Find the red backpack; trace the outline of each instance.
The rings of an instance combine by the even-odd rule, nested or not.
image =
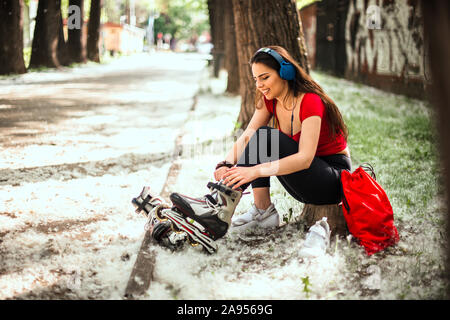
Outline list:
[[[370,164],[364,164],[356,169],[353,173],[346,171],[341,171],[341,179],[343,190],[343,211],[349,231],[365,249],[369,256],[390,246],[396,244],[399,240],[398,232],[394,224],[393,210],[388,198],[384,190],[376,181],[376,177],[373,168]],[[364,170],[371,171],[371,176]]]

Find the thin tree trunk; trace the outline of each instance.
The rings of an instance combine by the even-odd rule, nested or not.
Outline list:
[[[60,63],[58,59],[58,41],[60,33],[61,15],[60,4],[61,4],[60,0],[53,1],[51,0],[39,0],[34,32],[31,57],[29,67],[32,68],[44,66],[47,67],[60,67]]]
[[[280,45],[287,49],[291,54],[308,73],[309,70],[302,32],[300,25],[300,17],[294,0],[278,0],[274,1],[258,0],[233,0],[233,6],[237,40],[237,48],[240,72],[240,76],[241,84],[240,88],[241,98],[241,108],[238,120],[242,129],[246,128],[253,114],[255,103],[254,99],[255,93],[255,89],[254,82],[252,78],[251,69],[248,62],[255,51],[261,47],[271,45]]]
[[[446,239],[447,243],[446,262],[446,277],[449,284],[450,282],[450,247],[449,243],[450,237],[450,138],[450,107],[450,76],[450,64],[449,60],[450,52],[450,44],[448,40],[450,37],[450,3],[447,1],[425,0],[421,1],[422,5],[424,21],[424,34],[429,45],[429,59],[432,75],[433,104],[437,111],[437,125],[440,135],[440,145],[442,166],[444,170],[444,177],[446,192],[447,214],[447,235]],[[450,285],[448,285],[446,295],[450,299]]]
[[[66,66],[70,65],[71,61],[70,54],[69,56],[69,51],[66,40],[64,35],[63,24],[62,15],[60,14],[59,24],[58,29],[59,29],[58,40],[58,44],[57,49],[58,53],[58,60],[61,65]]]
[[[84,4],[84,0],[69,0],[69,6],[77,6],[80,10],[80,26],[75,28],[68,28],[68,39],[67,44],[70,56],[71,61],[74,62],[81,63],[86,62],[86,47],[83,39],[84,27],[83,29],[84,19],[84,12],[83,8]],[[70,11],[69,11],[69,15],[75,13]]]
[[[18,74],[26,72],[23,56],[23,18],[22,14],[23,0],[12,0],[8,1],[2,0],[0,2],[0,74],[5,74],[16,73]]]
[[[222,0],[208,0],[208,7],[211,29],[211,35],[213,47],[212,51],[213,59],[213,73],[215,77],[219,77],[219,73],[223,66],[223,63],[225,51],[225,46],[224,41],[225,33],[224,31],[225,27],[224,12],[226,1]]]
[[[236,43],[236,34],[234,16],[232,0],[226,0],[224,7],[224,21],[225,25],[224,29],[225,35],[224,34],[225,42],[225,49],[224,66],[228,73],[227,86],[226,92],[233,94],[239,94],[240,81],[239,74],[239,68],[237,52]]]
[[[99,42],[100,38],[100,18],[101,14],[102,0],[91,0],[90,15],[88,24],[87,47],[87,57],[90,61],[100,62]]]

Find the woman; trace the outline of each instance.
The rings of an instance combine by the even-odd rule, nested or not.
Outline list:
[[[257,51],[250,61],[253,77],[256,83],[256,108],[247,128],[239,138],[223,162],[219,163],[214,174],[216,180],[222,180],[228,186],[245,190],[250,183],[253,189],[254,205],[246,214],[233,217],[232,227],[245,227],[257,225],[264,227],[278,225],[279,216],[270,199],[270,176],[276,176],[289,194],[300,202],[321,205],[341,202],[341,193],[340,174],[341,170],[352,170],[349,150],[347,143],[348,130],[337,107],[318,84],[299,66],[284,48],[277,46],[271,46]],[[269,161],[263,161],[258,156],[256,163],[250,163],[250,159],[255,158],[254,153],[261,156],[261,146],[266,145],[269,150],[278,147],[278,152],[272,152]],[[276,131],[267,126],[273,115]],[[239,149],[242,144],[246,146],[242,153]],[[252,143],[251,139],[256,139],[257,143]],[[256,150],[252,150],[252,146],[256,146]],[[266,144],[261,140],[268,140]],[[277,143],[273,143],[274,138]]]
[[[213,240],[220,238],[226,233],[230,225],[235,228],[246,228],[252,226],[268,227],[279,226],[279,216],[270,198],[270,176],[276,176],[287,191],[296,199],[304,203],[319,204],[332,204],[341,202],[341,191],[340,174],[341,170],[351,170],[350,155],[346,140],[348,132],[338,108],[317,83],[313,81],[293,59],[286,50],[278,46],[272,46],[258,50],[250,62],[256,85],[256,109],[248,126],[238,139],[225,159],[216,166],[214,177],[220,183],[208,183],[212,193],[201,198],[194,198],[173,192],[170,197],[174,206],[188,218],[182,227],[193,234],[199,230]],[[253,191],[254,205],[246,214],[232,217],[243,192],[251,183]],[[274,129],[267,126],[273,116]],[[192,219],[201,224],[198,228],[191,223]]]

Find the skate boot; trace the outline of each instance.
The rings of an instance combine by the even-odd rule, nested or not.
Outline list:
[[[191,226],[197,227],[200,225],[199,229],[212,240],[217,240],[225,235],[231,223],[231,217],[233,216],[235,209],[241,198],[243,192],[239,189],[235,190],[220,182],[216,183],[211,182],[206,186],[210,189],[211,193],[199,198],[194,198],[176,193],[171,193],[170,198],[175,208],[182,213],[186,220],[189,221]]]

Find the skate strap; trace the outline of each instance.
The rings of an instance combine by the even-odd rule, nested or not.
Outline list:
[[[212,188],[222,192],[229,196],[230,196],[232,192],[231,189],[229,189],[225,187],[222,185],[211,182],[210,181],[207,185],[207,187],[211,189]]]
[[[144,199],[143,200],[141,204],[139,204],[138,208],[137,206],[136,212],[140,212],[140,211],[144,210],[145,206],[146,205],[150,202],[151,198],[151,196],[150,195],[146,195],[148,196]]]
[[[205,195],[205,199],[206,197],[212,204],[217,205],[217,202],[214,198],[214,197],[209,194]]]
[[[208,182],[207,186],[210,190],[212,188],[222,192],[226,194],[227,196],[231,196],[231,195],[233,191],[231,188],[227,187],[224,186],[224,185],[212,182]]]

